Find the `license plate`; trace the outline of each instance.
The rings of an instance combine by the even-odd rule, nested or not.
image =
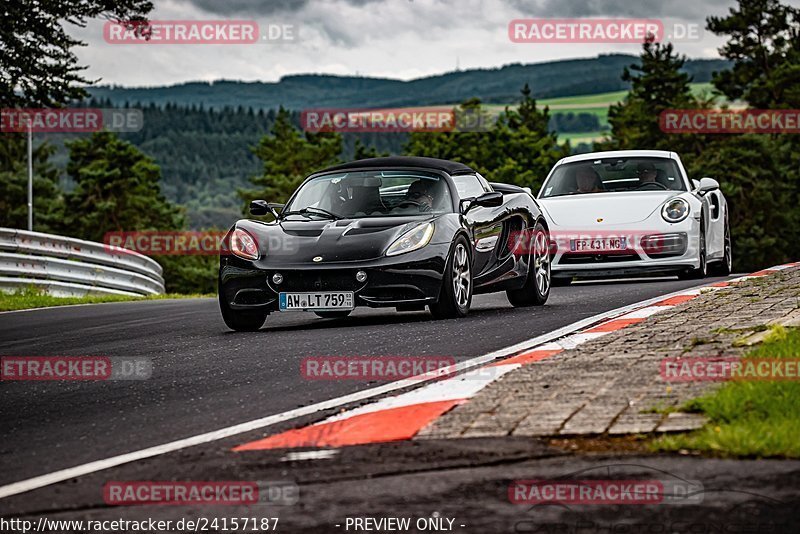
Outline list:
[[[349,310],[354,308],[354,292],[318,292],[284,293],[279,293],[279,307],[280,311],[334,310]]]
[[[627,249],[627,244],[626,237],[620,237],[616,238],[576,239],[570,240],[570,252],[603,252],[625,250]]]

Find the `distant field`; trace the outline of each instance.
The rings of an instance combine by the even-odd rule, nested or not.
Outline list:
[[[548,106],[551,113],[590,113],[596,115],[603,126],[608,126],[608,110],[610,106],[623,100],[627,94],[627,90],[611,92],[545,99],[537,100],[537,105],[541,107]],[[569,140],[573,146],[582,143],[590,143],[601,139],[607,134],[603,130],[594,132],[564,133],[558,135],[563,140]],[[709,83],[695,83],[691,85],[692,94],[697,95],[705,94],[710,96],[713,86]],[[505,105],[488,105],[487,108],[493,112],[499,113],[505,109]]]

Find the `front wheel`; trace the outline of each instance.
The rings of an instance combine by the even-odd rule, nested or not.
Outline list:
[[[438,319],[454,318],[466,316],[470,308],[473,291],[471,263],[467,240],[461,235],[456,240],[451,253],[446,263],[442,286],[438,302],[430,305],[430,310],[433,316]]]
[[[244,312],[231,310],[220,292],[219,299],[220,309],[224,322],[231,330],[243,332],[247,332],[258,331],[263,325],[268,314],[265,312],[250,311]]]
[[[547,232],[541,223],[537,223],[534,231],[532,243],[533,249],[529,257],[528,271],[525,284],[522,288],[505,292],[509,301],[514,307],[523,307],[544,305],[548,299],[551,286],[551,280],[550,257],[548,249],[549,238]]]

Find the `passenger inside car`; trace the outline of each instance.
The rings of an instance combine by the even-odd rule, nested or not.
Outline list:
[[[600,177],[592,167],[588,166],[582,166],[575,169],[576,193],[592,193],[605,191]]]

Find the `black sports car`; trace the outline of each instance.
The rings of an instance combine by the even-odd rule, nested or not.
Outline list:
[[[273,215],[275,221],[239,220],[226,235],[226,252],[220,256],[219,299],[223,319],[232,330],[258,330],[270,313],[278,311],[311,311],[324,318],[346,317],[355,306],[394,307],[399,311],[429,309],[439,319],[467,315],[473,294],[504,291],[514,306],[543,305],[551,291],[547,225],[533,197],[520,187],[490,183],[468,166],[451,161],[417,157],[392,157],[361,160],[322,170],[306,178],[284,206],[255,199],[249,209],[254,216]]]

